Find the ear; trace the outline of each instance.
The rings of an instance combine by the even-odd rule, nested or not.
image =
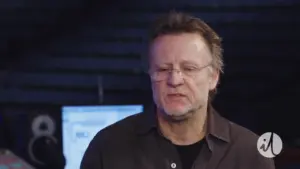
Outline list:
[[[219,77],[220,73],[219,71],[215,69],[211,69],[211,76],[209,78],[209,88],[210,90],[214,90],[216,88],[219,81]]]

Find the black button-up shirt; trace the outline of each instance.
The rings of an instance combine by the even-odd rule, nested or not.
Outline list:
[[[182,169],[180,158],[175,146],[168,140],[163,137],[158,131],[156,116],[154,112],[144,112],[139,114],[128,117],[100,131],[94,138],[89,145],[82,160],[80,169]],[[198,156],[194,162],[192,169],[275,169],[273,159],[266,158],[259,154],[257,147],[258,136],[252,132],[220,116],[213,108],[209,108],[208,115],[206,140],[200,151]]]

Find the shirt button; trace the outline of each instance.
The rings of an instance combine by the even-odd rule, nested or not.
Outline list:
[[[171,163],[171,168],[175,169],[176,167],[176,163]]]

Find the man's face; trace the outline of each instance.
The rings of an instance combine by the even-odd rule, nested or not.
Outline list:
[[[183,34],[168,35],[164,35],[155,39],[150,47],[150,75],[156,73],[156,77],[152,76],[151,80],[152,84],[153,97],[158,109],[166,115],[174,120],[184,120],[191,116],[195,111],[207,104],[209,91],[214,89],[217,85],[219,73],[210,65],[212,62],[212,57],[208,47],[200,35],[192,33],[181,33]]]

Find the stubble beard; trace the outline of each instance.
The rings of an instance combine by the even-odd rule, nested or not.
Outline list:
[[[195,114],[198,110],[202,108],[201,104],[194,108],[186,108],[188,109],[181,111],[183,112],[174,111],[166,112],[166,110],[161,109],[160,111],[161,113],[163,118],[167,121],[171,123],[184,123],[189,121]]]

